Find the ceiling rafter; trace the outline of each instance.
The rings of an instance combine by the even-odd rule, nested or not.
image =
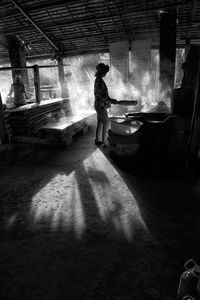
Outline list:
[[[149,14],[147,10],[146,12],[146,0],[143,0],[143,4],[145,11],[146,17],[147,15],[147,20],[150,34],[151,38],[152,41],[152,32],[149,20]],[[163,4],[163,1],[162,2]]]
[[[51,16],[49,12],[49,9],[48,8],[46,9],[48,14],[53,21],[55,25],[54,24],[55,28],[58,28],[61,33],[64,34],[63,31],[63,29],[59,27],[62,27],[58,25],[57,21],[53,18]],[[77,48],[71,41],[70,39],[69,42],[72,47],[73,48],[77,50]],[[59,41],[60,43],[60,40]]]
[[[48,9],[47,7],[46,11],[50,19],[51,21],[52,19],[52,21],[55,25],[60,31],[62,34],[62,30],[58,27],[56,20],[53,18],[52,18],[51,14]]]
[[[59,54],[66,53],[72,53],[76,54],[93,51],[95,49],[102,51],[108,48],[109,43],[118,42],[124,39],[137,40],[151,39],[152,43],[152,47],[159,46],[159,12],[171,10],[179,8],[178,22],[177,27],[177,43],[184,43],[189,33],[191,43],[199,42],[200,18],[200,1],[196,0],[196,4],[194,9],[194,0],[144,0],[140,1],[124,0],[46,0],[4,0],[0,2],[0,35],[8,39],[10,34],[17,35],[26,43],[31,41],[32,49],[26,54],[30,55],[47,54],[51,55],[58,52],[46,38],[38,30],[28,19],[27,14],[35,22],[46,35],[59,49]],[[13,1],[21,5],[26,14],[25,17],[23,13],[13,5]],[[8,51],[8,49],[2,50],[2,38],[0,41],[1,59]]]
[[[81,24],[81,25],[86,22],[87,23],[92,23],[94,19],[91,16],[90,18],[84,17],[85,18],[78,19],[77,18],[75,23],[72,23],[77,26],[77,25]],[[68,26],[72,25],[71,19],[70,21],[58,22],[57,21],[57,26]],[[105,16],[97,17],[96,16],[96,21],[102,21],[106,19],[109,21],[110,17],[110,15],[107,16],[103,15]],[[43,27],[45,29],[51,29],[55,27],[55,25],[53,25],[50,23],[48,24],[44,24]]]
[[[97,19],[96,21],[96,17],[94,13],[90,7],[89,8],[88,0],[84,1],[85,6],[90,15],[92,15],[92,19],[96,27],[102,34],[102,38],[103,38],[105,43],[108,43],[107,39],[105,38],[103,30],[102,30],[98,24]]]
[[[24,28],[25,26],[25,30],[29,29],[27,25],[23,25],[25,24],[20,20],[17,21],[20,23]],[[38,53],[38,50],[32,45],[30,46],[33,48],[36,53]],[[16,34],[16,30],[15,33],[12,35],[15,35]],[[5,8],[4,4],[3,5]]]
[[[72,41],[77,40],[82,40],[80,39],[84,40],[87,38],[85,37],[93,38],[97,38],[101,37],[101,34],[99,33],[97,34],[91,34],[93,35],[82,37],[84,36],[77,36],[71,37],[68,39],[67,37],[67,42],[68,40]],[[112,36],[112,33],[108,33],[105,35]],[[64,38],[62,39],[59,38],[59,40],[63,41],[65,40]],[[122,34],[121,35],[122,37]],[[92,47],[93,49],[93,46]]]
[[[27,18],[27,19],[45,38],[48,42],[49,43],[52,45],[55,50],[60,51],[59,47],[56,45],[55,44],[44,32],[35,22],[29,15],[16,1],[17,0],[9,0],[26,18]]]
[[[146,11],[149,11],[150,12],[168,9],[178,8],[183,6],[191,4],[191,0],[182,0],[180,1],[175,2],[177,3],[166,4],[162,3],[162,5],[158,5],[151,7],[146,8]],[[35,11],[36,12],[40,10],[48,8],[49,9],[57,8],[60,6],[64,6],[66,5],[66,1],[64,0],[58,0],[53,2],[51,1],[49,1],[47,6],[47,3],[38,5],[34,5],[29,9],[27,9],[27,13],[31,12],[31,13]],[[7,17],[12,17],[16,15],[16,12],[14,12],[10,14],[4,13],[0,13],[0,18]],[[73,2],[71,1],[67,1],[67,5],[79,3],[82,5],[83,5],[83,1],[77,1],[73,0]],[[137,9],[136,8],[135,13],[140,13],[145,12],[145,10],[144,9]]]
[[[119,33],[119,30],[116,25],[112,15],[111,12],[110,8],[107,2],[107,0],[104,0],[104,2],[106,6],[109,13],[109,15],[110,17],[116,32]]]
[[[85,35],[75,35],[71,36],[71,35],[64,31],[61,31],[61,34],[66,37],[68,41],[72,41],[78,39],[88,39],[88,40],[93,37],[101,37],[101,33],[93,33],[89,35],[83,34]],[[114,35],[112,31],[110,29],[109,32],[104,33],[105,36],[112,37]],[[14,32],[11,32],[3,35],[6,36],[12,35],[17,32],[12,31]],[[30,34],[34,40],[36,38],[38,41],[38,37],[36,35]],[[17,33],[21,33],[21,36],[23,36],[23,33],[26,33],[26,31],[21,31]],[[118,36],[121,36],[122,34],[122,32],[118,32]],[[55,39],[55,43],[58,39],[58,37],[59,35],[58,34],[56,38]],[[55,29],[57,28],[59,27],[55,27]],[[91,40],[90,43],[92,43]],[[91,45],[92,47],[94,46],[92,45]],[[60,41],[60,38],[59,39]]]
[[[130,11],[128,10],[126,0],[123,0],[122,2],[125,8],[125,10],[129,18],[128,17],[128,22],[129,22],[132,33],[132,38],[135,38],[135,34],[134,29],[131,21],[131,24],[130,22],[130,18],[131,20],[130,15]]]
[[[84,50],[79,51],[79,54],[84,54],[99,53],[101,52],[108,53],[109,51],[110,50],[106,47],[98,47],[100,48],[96,48]],[[42,54],[40,55],[31,55],[27,56],[27,59],[33,59],[41,57],[50,58],[52,57],[52,54]],[[62,54],[64,56],[68,56],[77,54],[77,51],[75,50],[72,50],[68,51],[63,51]]]
[[[190,38],[192,29],[194,17],[195,14],[196,0],[193,0],[192,7],[192,12],[190,24],[187,37],[188,41]]]
[[[134,13],[130,11],[123,12],[121,13],[121,17],[130,18],[134,18],[135,15],[141,13],[145,13],[153,11],[157,11],[167,9],[182,7],[188,4],[189,2],[188,0],[184,0],[180,3],[157,6],[149,8],[146,7],[146,9],[136,9],[135,8]],[[93,21],[93,17],[87,18],[89,17],[82,17],[76,19],[76,23],[82,24],[84,22],[91,22]],[[109,13],[107,16],[103,14],[102,16],[95,17],[95,18],[97,22],[102,20],[105,18],[110,18],[111,16]],[[14,15],[19,16],[19,14],[13,13],[15,14],[6,15],[6,17],[7,19],[11,17],[13,18]],[[70,25],[70,22],[64,22],[57,25],[60,25],[58,26]],[[28,14],[28,12],[34,13],[35,9],[32,8],[28,10],[27,9],[26,14]],[[47,4],[49,5],[44,8],[49,9],[51,8],[51,3],[49,3]],[[49,25],[48,28],[44,28],[44,26],[43,25],[43,30],[53,27],[52,26],[51,24],[47,24]],[[118,18],[118,14],[117,13],[114,15],[112,15],[112,19],[117,16]],[[2,20],[5,16],[0,13],[0,17]],[[64,4],[62,0],[63,6],[66,5],[66,1]],[[80,4],[83,5],[83,2]],[[190,0],[190,4],[191,2],[191,0]],[[58,3],[59,5],[59,0]],[[9,0],[11,1],[13,0]]]
[[[76,21],[68,5],[66,5],[66,7],[73,21],[73,23],[77,25],[80,31],[87,40],[91,47],[93,48],[93,46],[91,42],[87,36],[85,34],[80,25],[76,24]]]
[[[127,38],[130,43],[130,39],[131,40],[128,34],[123,21],[121,17],[121,15],[118,8],[116,1],[117,0],[113,0],[114,5],[118,16],[121,24],[123,28],[125,35]]]

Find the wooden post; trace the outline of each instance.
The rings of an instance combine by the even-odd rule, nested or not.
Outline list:
[[[39,67],[38,65],[34,65],[33,67],[34,71],[34,81],[35,89],[36,103],[38,103],[38,105],[41,101],[40,86],[40,80],[39,71]]]
[[[7,40],[9,56],[11,65],[11,67],[15,68],[19,68],[21,67],[24,69],[18,70],[12,70],[12,74],[13,80],[14,81],[16,73],[17,74],[21,74],[24,84],[25,82],[26,87],[29,87],[28,72],[24,67],[26,67],[26,55],[23,41],[21,40],[16,36],[12,35],[13,36],[7,36]]]
[[[57,59],[58,65],[58,69],[59,79],[61,87],[61,97],[64,98],[68,98],[68,92],[64,77],[64,71],[63,62],[63,58],[59,56]]]
[[[160,82],[163,88],[167,87],[168,86],[172,91],[174,87],[175,62],[176,56],[176,29],[177,17],[177,13],[176,9],[171,11],[167,11],[160,14]]]
[[[3,104],[2,102],[1,93],[0,95],[0,145],[1,143],[3,144],[5,142],[6,138],[6,131],[5,127],[4,114]]]
[[[190,169],[194,167],[194,164],[197,158],[198,152],[200,148],[200,47],[198,47],[199,60],[196,62],[198,65],[198,70],[197,75],[196,86],[194,104],[192,117],[189,137],[188,144],[188,153],[187,157],[186,166],[190,168]]]

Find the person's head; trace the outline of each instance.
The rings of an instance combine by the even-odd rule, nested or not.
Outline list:
[[[22,77],[21,74],[16,74],[14,79],[16,83],[17,82],[21,82],[22,81]]]
[[[98,76],[105,77],[107,73],[109,70],[109,66],[104,64],[105,63],[99,63],[96,67],[97,72],[96,72],[95,76]]]

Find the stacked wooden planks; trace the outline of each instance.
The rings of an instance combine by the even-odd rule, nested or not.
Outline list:
[[[94,111],[90,112],[89,111],[87,112],[83,112],[77,116],[68,116],[61,118],[59,122],[55,122],[49,123],[41,127],[40,130],[39,137],[53,143],[67,145],[71,143],[72,141],[73,136],[77,133],[81,131],[89,125],[94,115]]]
[[[61,114],[61,110],[65,110],[66,105],[69,101],[68,99],[64,99],[58,98],[60,99],[54,99],[46,101],[43,101],[39,104],[33,103],[22,106],[18,108],[12,109],[7,109],[5,113],[7,130],[8,135],[13,136],[37,136],[39,129],[48,122],[50,114]]]

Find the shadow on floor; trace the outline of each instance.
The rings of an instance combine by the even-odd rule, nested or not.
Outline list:
[[[155,299],[175,299],[178,281],[184,260],[192,257],[198,261],[199,246],[197,242],[197,238],[200,224],[198,220],[199,204],[199,187],[191,184],[180,187],[180,182],[168,182],[131,175],[121,170],[106,158],[102,158],[102,152],[92,144],[90,136],[77,140],[68,150],[28,149],[23,150],[19,147],[6,161],[6,154],[0,169],[2,175],[0,184],[1,198],[0,211],[2,218],[0,233],[1,241],[0,251],[1,263],[1,299],[20,299],[25,300],[46,299],[50,300],[59,299],[132,299],[136,300]]]

